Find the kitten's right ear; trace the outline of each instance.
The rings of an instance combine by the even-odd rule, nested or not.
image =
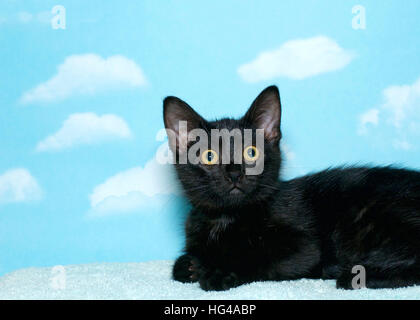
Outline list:
[[[177,149],[181,152],[186,151],[188,140],[188,132],[197,128],[205,128],[206,121],[185,102],[177,97],[170,96],[165,98],[163,102],[164,114],[164,122],[168,137],[170,149],[175,153]]]
[[[254,101],[244,117],[243,118],[248,124],[252,124],[255,128],[264,129],[264,136],[267,141],[279,141],[282,137],[280,129],[281,115],[281,106],[279,90],[276,86],[269,86],[261,92],[257,98]]]

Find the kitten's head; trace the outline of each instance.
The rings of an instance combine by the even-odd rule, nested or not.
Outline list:
[[[266,199],[272,194],[278,181],[281,159],[279,144],[281,137],[280,125],[281,117],[281,106],[278,87],[271,86],[262,91],[242,118],[236,120],[227,118],[215,121],[206,121],[185,102],[175,97],[167,97],[164,101],[164,120],[168,135],[170,148],[176,156],[176,170],[186,195],[194,206],[206,209],[213,209],[235,207],[258,203]],[[224,139],[223,132],[242,134],[238,141],[233,138]],[[249,174],[251,168],[255,167],[257,162],[263,166],[263,170],[258,174]],[[214,129],[219,129],[222,135],[213,136]],[[207,147],[199,148],[198,142],[204,142]]]

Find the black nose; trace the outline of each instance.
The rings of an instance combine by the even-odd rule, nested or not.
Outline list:
[[[230,181],[231,179],[232,183],[237,183],[239,180],[241,176],[241,172],[238,172],[234,171],[236,172],[232,172],[228,175],[230,176]]]
[[[241,179],[242,175],[241,167],[242,166],[238,165],[230,164],[232,165],[227,165],[226,169],[227,175],[229,179],[232,183],[236,183]]]

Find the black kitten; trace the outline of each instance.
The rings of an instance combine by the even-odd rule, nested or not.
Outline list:
[[[176,133],[169,136],[171,148],[178,157],[190,149],[192,144],[180,132],[179,121],[187,121],[188,132],[199,127],[209,133],[211,129],[264,129],[264,149],[261,155],[264,159],[264,171],[258,175],[245,175],[246,164],[212,162],[219,155],[209,150],[203,152],[200,163],[176,164],[177,174],[193,207],[186,222],[186,239],[185,254],[178,258],[173,268],[173,279],[183,282],[198,282],[203,290],[225,290],[249,282],[263,280],[287,280],[305,278],[337,279],[337,288],[352,289],[353,267],[359,265],[366,271],[365,285],[371,288],[390,288],[420,284],[420,173],[403,169],[355,167],[331,169],[288,181],[279,180],[281,153],[279,148],[281,109],[278,87],[270,86],[257,97],[244,117],[238,120],[227,119],[211,122],[205,120],[183,101],[174,97],[167,97],[164,101],[164,119],[167,130]],[[251,149],[251,158],[258,150]]]

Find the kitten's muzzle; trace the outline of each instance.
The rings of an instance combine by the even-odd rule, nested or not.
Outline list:
[[[244,193],[244,191],[240,188],[236,186],[232,187],[229,191],[229,194],[235,195]]]

